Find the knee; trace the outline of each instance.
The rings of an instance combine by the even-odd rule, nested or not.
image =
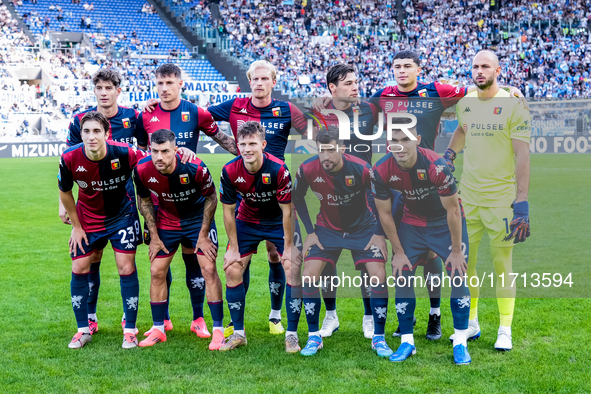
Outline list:
[[[273,250],[268,251],[268,260],[273,263],[279,263],[281,258],[281,257],[278,252],[274,247]]]
[[[166,280],[167,270],[162,268],[163,267],[157,267],[153,265],[150,270],[152,283],[153,282],[158,283],[164,282]]]
[[[72,263],[72,272],[78,274],[85,274],[90,272],[90,262],[86,261],[83,261],[87,259],[81,259],[79,260],[73,260]]]
[[[207,261],[207,263],[200,263],[201,270],[203,277],[210,278],[214,278],[217,274],[217,272],[216,267],[214,263],[210,261]]]
[[[232,287],[237,285],[241,282],[243,281],[243,273],[241,269],[237,264],[234,264],[230,266],[225,270],[225,274],[227,285],[228,285]]]

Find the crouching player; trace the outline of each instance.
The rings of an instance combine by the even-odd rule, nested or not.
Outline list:
[[[263,151],[267,144],[265,140],[265,129],[259,122],[249,121],[241,125],[237,132],[237,143],[241,155],[225,165],[222,170],[220,188],[220,194],[224,212],[224,223],[229,242],[224,258],[224,269],[226,277],[226,296],[234,327],[234,331],[220,351],[228,351],[247,344],[244,327],[245,291],[243,275],[260,242],[267,240],[274,244],[280,254],[288,285],[291,285],[290,273],[292,240],[291,231],[292,208],[291,203],[291,178],[285,163],[272,155]],[[237,194],[243,197],[236,217],[235,210]],[[288,304],[288,319],[290,313]]]
[[[164,324],[168,291],[166,281],[167,272],[179,244],[186,248],[191,248],[196,254],[206,286],[207,297],[213,321],[213,334],[209,349],[217,350],[224,344],[223,327],[223,304],[220,280],[216,270],[217,244],[217,237],[214,219],[217,202],[213,180],[206,165],[197,158],[183,164],[177,152],[175,132],[161,128],[151,135],[151,156],[140,160],[134,174],[134,178],[140,199],[139,208],[150,234],[149,255],[151,263],[151,282],[150,291],[151,305],[154,328],[147,338],[139,343],[140,347],[152,346],[157,343],[167,341]],[[202,306],[196,305],[194,293],[197,287],[193,282],[198,275],[187,272],[187,286],[191,295],[193,310]],[[149,195],[155,195],[159,206],[158,215],[155,215],[154,204]],[[196,318],[192,324],[191,329],[200,322]]]
[[[370,211],[365,192],[371,189],[371,167],[365,161],[344,153],[337,128],[330,126],[318,132],[316,140],[319,154],[302,163],[297,172],[294,190],[294,203],[308,234],[304,243],[305,263],[303,271],[303,302],[309,330],[308,342],[301,354],[307,356],[313,355],[324,346],[319,330],[319,318],[321,306],[319,290],[322,272],[327,263],[335,266],[343,249],[350,249],[356,269],[367,269],[370,278],[379,278],[378,283],[372,282],[370,301],[374,322],[372,347],[380,357],[389,357],[393,353],[385,341],[384,336],[388,302],[385,265],[386,246],[384,236],[376,235],[377,225],[374,214]],[[315,227],[312,226],[305,197],[309,187],[320,200],[320,209]]]
[[[121,292],[126,320],[122,347],[128,349],[138,345],[136,323],[138,306],[139,286],[135,262],[136,247],[139,240],[136,235],[140,225],[135,219],[131,199],[126,190],[127,181],[131,176],[133,168],[146,153],[126,143],[107,141],[110,127],[108,119],[99,112],[92,111],[85,114],[80,121],[82,143],[72,146],[62,154],[58,176],[61,201],[66,210],[72,224],[72,231],[69,244],[72,263],[71,299],[78,327],[78,331],[68,346],[75,349],[80,348],[92,340],[89,324],[87,302],[89,291],[88,275],[91,265],[110,240],[114,250],[116,262],[120,277]],[[79,187],[77,204],[71,192],[75,181]]]
[[[471,359],[467,351],[467,334],[470,305],[470,297],[465,277],[468,239],[466,226],[458,196],[454,178],[444,159],[431,150],[418,147],[422,137],[417,135],[415,128],[394,130],[390,144],[390,152],[374,165],[373,173],[374,178],[373,182],[375,201],[383,227],[392,245],[394,255],[392,261],[393,274],[396,281],[396,307],[401,333],[401,344],[397,351],[389,357],[391,361],[401,362],[416,352],[413,334],[413,319],[416,303],[414,284],[416,269],[420,256],[430,250],[445,258],[445,265],[448,273],[451,277],[451,298],[450,303],[454,324],[455,334],[453,344],[453,356],[456,364],[469,364]],[[391,189],[400,191],[404,198],[404,212],[398,233],[391,213]],[[408,135],[413,135],[416,139],[411,139]]]

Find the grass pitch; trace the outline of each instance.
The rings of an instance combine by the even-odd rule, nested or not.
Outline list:
[[[376,357],[361,330],[362,302],[358,299],[340,299],[337,304],[341,330],[325,340],[325,348],[312,358],[284,354],[284,337],[269,335],[267,322],[270,305],[267,283],[268,268],[263,244],[253,259],[251,286],[247,298],[246,321],[249,346],[227,353],[207,351],[209,340],[198,338],[188,330],[192,319],[189,297],[184,278],[184,265],[179,253],[172,265],[174,280],[171,291],[171,315],[175,329],[168,333],[168,341],[152,348],[121,350],[122,333],[119,323],[122,311],[118,277],[111,248],[106,249],[101,270],[102,278],[98,307],[99,331],[89,345],[79,351],[67,349],[67,344],[76,330],[69,292],[71,265],[66,244],[71,230],[58,219],[57,158],[0,159],[0,391],[13,393],[32,392],[167,392],[369,392],[373,393],[406,392],[590,392],[591,320],[588,284],[590,279],[587,267],[591,257],[589,250],[591,155],[532,155],[532,177],[530,191],[532,237],[514,249],[514,268],[520,272],[573,272],[574,291],[563,287],[552,290],[555,296],[580,298],[517,298],[513,330],[514,351],[500,354],[493,349],[498,323],[496,301],[490,298],[481,300],[479,310],[482,338],[468,345],[473,363],[462,368],[452,363],[452,348],[447,338],[453,331],[449,301],[442,300],[443,339],[433,344],[424,339],[428,310],[428,299],[418,299],[416,337],[417,355],[399,365]],[[152,325],[149,301],[149,264],[146,247],[138,248],[137,262],[140,281],[140,302],[138,325],[141,334]],[[203,155],[217,183],[222,166],[230,157],[223,155]],[[390,336],[398,324],[391,304],[386,339],[394,350],[400,342]],[[491,272],[487,242],[483,240],[479,258],[479,271]],[[221,245],[227,242],[219,207],[216,217]],[[299,334],[302,347],[307,334],[305,319],[302,315]],[[525,293],[520,289],[520,295],[542,297],[550,290]],[[205,308],[206,321],[211,329],[210,312]],[[218,265],[221,273],[222,259],[220,255]],[[225,322],[230,320],[225,307]]]

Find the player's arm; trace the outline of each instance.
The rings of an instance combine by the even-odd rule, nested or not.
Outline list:
[[[164,245],[164,244],[159,237],[156,224],[156,216],[154,204],[149,196],[147,197],[141,197],[138,202],[140,212],[144,218],[145,224],[150,234],[149,255],[151,264],[155,259],[160,250],[164,251],[167,255],[169,252]]]
[[[310,217],[309,212],[305,198],[309,185],[302,165],[300,166],[296,174],[296,180],[292,194],[293,202],[299,218],[305,229],[307,234],[303,244],[303,254],[313,245],[316,244],[320,249],[324,249],[319,241]]]
[[[292,206],[291,201],[288,203],[278,203],[281,209],[283,214],[283,221],[282,221],[284,233],[284,251],[281,257],[282,261],[286,260],[291,262],[292,235]]]
[[[378,247],[387,260],[388,249],[384,237],[384,232],[379,217],[379,213],[376,207],[375,203],[375,199],[368,199],[368,204],[370,209],[376,218],[377,221],[376,230],[374,234],[364,249],[365,250],[370,249],[372,245],[378,246]],[[362,179],[363,183],[369,191],[373,196],[372,185],[372,177],[373,171],[368,163],[366,164],[362,175]]]
[[[209,237],[210,228],[214,217],[217,206],[217,197],[213,183],[213,179],[207,167],[199,167],[196,176],[198,184],[201,186],[201,191],[205,199],[202,224],[196,248],[195,249],[195,253],[200,249],[205,256],[214,263],[217,256],[217,248]],[[205,169],[205,174],[202,170]]]
[[[229,242],[228,248],[224,256],[224,261],[223,270],[225,271],[231,264],[242,264],[237,237],[236,219],[235,215],[237,192],[231,180],[225,166],[221,173],[220,185],[219,189],[221,202],[223,207],[223,217],[224,225]]]
[[[512,143],[516,162],[516,175],[517,193],[515,202],[518,203],[523,201],[527,201],[529,188],[530,176],[530,148],[529,144],[523,141],[512,139]]]
[[[143,116],[141,112],[136,111],[136,115],[135,128],[134,134],[137,142],[138,148],[143,149],[141,150],[147,151],[149,139],[143,123]]]
[[[197,110],[199,122],[198,128],[203,131],[206,135],[211,137],[215,141],[223,148],[237,157],[239,154],[235,140],[220,130],[211,112],[198,106]]]
[[[78,144],[82,142],[80,134],[80,126],[78,118],[74,117],[71,121],[68,128],[68,132],[67,139],[66,143],[68,147]],[[60,198],[58,198],[58,214],[63,223],[70,225],[72,224],[67,212]]]
[[[466,273],[467,265],[461,248],[462,236],[462,216],[457,193],[450,196],[440,196],[441,202],[447,213],[447,222],[451,234],[452,250],[445,263],[446,266],[451,265],[452,279],[456,274],[456,270],[461,277]]]
[[[231,137],[226,134],[220,129],[218,129],[217,133],[210,137],[219,144],[222,148],[226,150],[233,155],[238,156],[239,152],[237,148],[236,141]]]
[[[76,209],[75,201],[71,190],[65,191],[60,190],[60,200],[64,207],[69,217],[72,224],[72,231],[69,243],[70,252],[76,257],[77,253],[77,246],[84,253],[86,253],[83,247],[82,240],[84,240],[88,246],[88,239],[79,219]]]

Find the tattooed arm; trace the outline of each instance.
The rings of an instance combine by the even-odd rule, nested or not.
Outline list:
[[[169,252],[159,237],[156,225],[156,219],[155,208],[153,203],[150,197],[145,198],[139,198],[139,208],[140,212],[144,217],[146,226],[150,234],[149,255],[150,261],[153,262],[157,255],[161,250],[168,254]]]
[[[233,138],[229,136],[219,129],[216,134],[211,137],[215,141],[223,148],[233,155],[238,156],[239,154],[237,147],[236,142]]]
[[[209,237],[210,233],[210,228],[213,218],[214,218],[217,205],[217,195],[215,192],[205,197],[205,199],[202,224],[199,236],[195,250],[195,253],[200,250],[207,258],[214,262],[217,256],[217,248]]]

